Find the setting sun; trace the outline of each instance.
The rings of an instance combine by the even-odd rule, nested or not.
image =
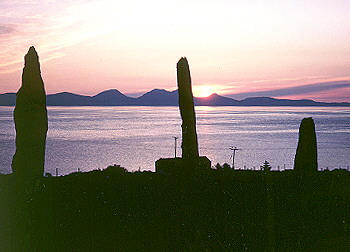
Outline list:
[[[216,92],[212,86],[204,85],[194,85],[193,88],[193,95],[196,97],[207,97]]]

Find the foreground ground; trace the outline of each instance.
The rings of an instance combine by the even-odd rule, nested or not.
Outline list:
[[[25,182],[10,175],[0,175],[0,226],[0,251],[247,251],[347,251],[350,247],[350,172],[342,170],[322,172],[306,175],[297,174],[293,171],[279,172],[209,170],[189,175],[172,175],[147,172],[130,174],[117,167],[111,167],[106,170],[72,174],[67,176],[36,179]]]

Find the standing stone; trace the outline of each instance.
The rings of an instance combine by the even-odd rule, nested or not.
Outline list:
[[[182,158],[162,158],[157,160],[155,164],[156,170],[158,172],[169,174],[180,174],[184,175],[197,174],[205,169],[211,169],[211,161],[205,156],[199,156],[198,143],[196,129],[196,122],[193,97],[191,84],[191,80],[189,66],[186,58],[181,58],[177,64],[177,79],[178,85],[179,107],[182,120]]]
[[[48,131],[48,124],[46,104],[46,95],[43,81],[41,75],[39,59],[34,47],[30,47],[29,51],[25,56],[25,64],[22,75],[22,85],[17,93],[16,104],[14,111],[14,117],[16,132],[16,152],[12,161],[12,169],[13,173],[22,176],[42,176],[44,172],[45,148],[47,129]]]
[[[318,166],[317,159],[317,146],[315,128],[314,121],[311,117],[309,118],[304,118],[301,123],[299,130],[299,140],[297,149],[294,162],[294,170],[298,171],[313,172],[317,171]]]
[[[182,158],[187,159],[195,158],[199,157],[198,147],[198,143],[196,129],[196,122],[194,106],[191,82],[190,72],[188,62],[186,58],[181,58],[177,64],[177,78],[178,84],[179,106],[180,112],[182,120]]]

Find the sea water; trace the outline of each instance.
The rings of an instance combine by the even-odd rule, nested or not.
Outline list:
[[[49,127],[47,136],[46,151],[45,172],[62,175],[77,171],[88,171],[96,169],[103,169],[110,165],[117,164],[126,168],[131,171],[142,170],[154,170],[154,162],[160,158],[175,157],[175,140],[177,145],[176,155],[181,157],[181,120],[179,111],[177,107],[141,107],[118,106],[114,107],[48,107]],[[349,169],[350,163],[350,108],[340,107],[238,107],[234,106],[222,107],[210,107],[198,106],[196,109],[197,131],[200,155],[205,155],[211,160],[213,165],[217,163],[227,163],[232,165],[232,147],[239,149],[235,154],[235,169],[259,169],[265,160],[269,162],[274,170],[292,169],[298,140],[298,131],[301,120],[305,117],[314,117],[317,138],[319,170],[339,168]],[[11,173],[11,161],[15,151],[15,129],[13,119],[13,107],[0,107],[0,173]]]

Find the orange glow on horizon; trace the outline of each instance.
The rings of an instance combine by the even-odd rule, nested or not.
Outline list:
[[[208,97],[214,93],[216,93],[216,92],[213,86],[203,85],[195,85],[191,88],[193,88],[193,95],[196,97]]]

